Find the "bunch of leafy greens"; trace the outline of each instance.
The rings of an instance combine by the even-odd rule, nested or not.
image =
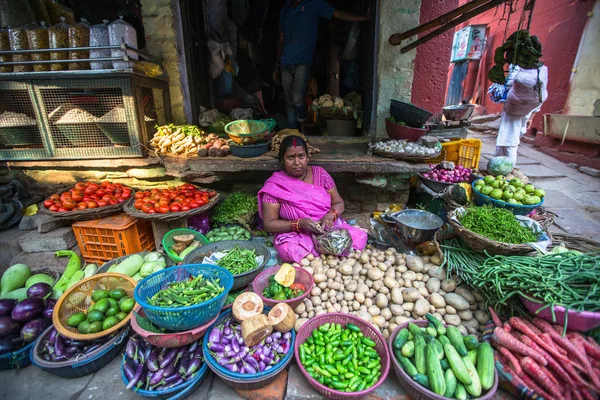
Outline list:
[[[222,202],[215,207],[211,217],[212,222],[220,225],[239,222],[243,223],[247,223],[254,217],[258,210],[258,204],[257,197],[240,192],[236,192],[228,197]]]
[[[460,223],[467,229],[495,241],[506,243],[519,244],[528,243],[537,241],[537,237],[531,229],[525,226],[521,225],[512,212],[506,209],[486,205],[484,206],[472,206],[467,209],[465,214],[459,218]]]

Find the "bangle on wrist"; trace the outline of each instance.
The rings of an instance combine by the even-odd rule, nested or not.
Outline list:
[[[299,218],[298,220],[292,221],[292,223],[291,227],[293,232],[300,232],[299,225]]]
[[[339,218],[339,214],[337,210],[332,208],[330,211],[330,213],[332,213],[334,217],[334,222]]]

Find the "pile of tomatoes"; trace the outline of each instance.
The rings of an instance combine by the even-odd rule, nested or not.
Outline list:
[[[52,212],[66,212],[89,209],[93,209],[122,203],[131,198],[133,190],[120,184],[113,184],[107,180],[99,184],[90,182],[79,182],[72,188],[60,195],[54,194],[44,201],[43,205]]]
[[[150,191],[136,192],[134,206],[136,209],[148,214],[153,214],[158,213],[165,214],[171,212],[187,211],[204,206],[211,201],[212,198],[216,196],[217,192],[213,190],[201,190],[190,184],[184,184],[177,187],[173,187],[166,189],[153,189]]]

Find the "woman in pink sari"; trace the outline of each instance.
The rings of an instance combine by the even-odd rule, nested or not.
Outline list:
[[[314,247],[311,235],[321,233],[326,229],[335,228],[344,228],[348,230],[352,238],[354,249],[363,250],[367,241],[367,234],[363,230],[349,225],[340,218],[344,208],[344,202],[340,196],[332,178],[323,168],[308,165],[308,151],[306,143],[300,136],[288,136],[282,141],[279,153],[279,158],[284,170],[273,173],[258,194],[259,215],[262,219],[266,231],[276,234],[275,247],[283,261],[298,262],[309,254],[319,256]]]

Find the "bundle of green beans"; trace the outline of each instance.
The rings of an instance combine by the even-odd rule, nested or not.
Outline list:
[[[254,249],[252,250],[241,249],[238,245],[233,249],[228,251],[226,255],[217,261],[217,265],[218,265],[230,271],[235,276],[252,270],[258,267],[258,263],[256,259],[256,253]]]
[[[460,223],[467,229],[495,241],[504,243],[519,244],[537,242],[538,238],[531,229],[525,226],[521,225],[512,212],[506,209],[486,205],[484,206],[472,206],[467,208],[465,214],[459,218]]]
[[[224,291],[224,287],[220,285],[220,279],[204,279],[202,275],[197,276],[180,282],[171,282],[167,288],[159,291],[155,295],[148,299],[148,304],[159,307],[186,307],[202,303],[216,297]]]

